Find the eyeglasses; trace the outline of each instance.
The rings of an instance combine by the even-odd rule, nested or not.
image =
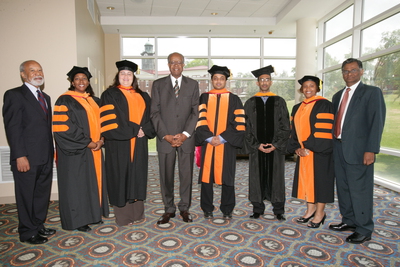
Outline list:
[[[347,75],[351,73],[352,74],[358,73],[360,70],[361,69],[353,69],[349,71],[347,70],[342,70],[342,74]]]
[[[180,65],[184,63],[180,61],[179,61],[170,61],[169,64],[172,65]]]
[[[269,78],[262,78],[258,80],[260,81],[258,82],[268,82],[272,80]]]

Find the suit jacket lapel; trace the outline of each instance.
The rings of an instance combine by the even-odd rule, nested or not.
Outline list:
[[[364,86],[362,82],[360,82],[355,91],[350,101],[343,124],[343,127],[346,123],[347,119],[348,118],[352,117],[354,112],[357,108],[358,104],[359,106],[361,96],[364,94],[363,87]]]
[[[172,97],[176,98],[175,95],[172,84],[171,79],[171,75],[169,75],[166,79],[166,87],[168,91]]]
[[[22,91],[21,91],[23,96],[27,101],[40,115],[43,119],[46,119],[46,117],[38,101],[27,86],[24,84],[22,87]],[[48,98],[46,98],[47,103],[48,107],[50,105],[49,102]],[[50,109],[49,112],[50,114]]]

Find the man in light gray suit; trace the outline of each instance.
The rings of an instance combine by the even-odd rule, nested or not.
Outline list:
[[[355,232],[346,238],[346,242],[356,244],[370,240],[374,229],[373,216],[373,183],[375,155],[379,153],[381,138],[385,121],[386,109],[381,88],[364,84],[360,80],[364,72],[361,60],[350,58],[342,63],[342,75],[347,86],[333,96],[333,103],[335,115],[334,136],[334,165],[339,206],[342,217],[342,222],[338,224],[331,224],[329,228],[336,231],[351,231]]]
[[[162,199],[165,207],[165,212],[156,223],[159,224],[164,224],[169,222],[170,218],[175,217],[176,207],[174,200],[174,176],[176,157],[178,154],[178,163],[180,187],[179,190],[181,200],[178,204],[178,208],[184,222],[192,222],[192,217],[189,212],[191,201],[194,154],[194,132],[198,117],[199,89],[197,81],[182,75],[184,64],[184,57],[179,53],[174,52],[168,56],[168,64],[170,72],[169,76],[154,81],[152,88],[151,118],[157,134],[157,145]]]

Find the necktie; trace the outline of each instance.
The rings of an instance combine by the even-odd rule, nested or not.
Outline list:
[[[180,88],[179,87],[178,80],[176,80],[175,83],[175,85],[173,89],[174,89],[174,91],[176,98],[178,97]]]
[[[347,105],[349,94],[350,88],[347,88],[342,100],[338,111],[336,117],[336,121],[334,134],[336,138],[341,134],[341,125],[343,117],[343,114]]]
[[[37,90],[38,100],[40,105],[46,116],[47,118],[48,112],[48,108],[47,110],[46,102],[44,96],[40,90],[39,89]]]

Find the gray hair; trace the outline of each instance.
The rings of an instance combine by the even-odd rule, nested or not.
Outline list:
[[[167,59],[169,64],[170,60],[170,58],[173,54],[177,54],[181,56],[182,60],[182,63],[186,62],[185,61],[184,57],[181,53],[177,52],[172,52],[174,53],[169,54]]]
[[[21,63],[19,68],[20,72],[24,72],[25,70],[25,64],[29,62],[37,62],[34,60],[27,60]]]

